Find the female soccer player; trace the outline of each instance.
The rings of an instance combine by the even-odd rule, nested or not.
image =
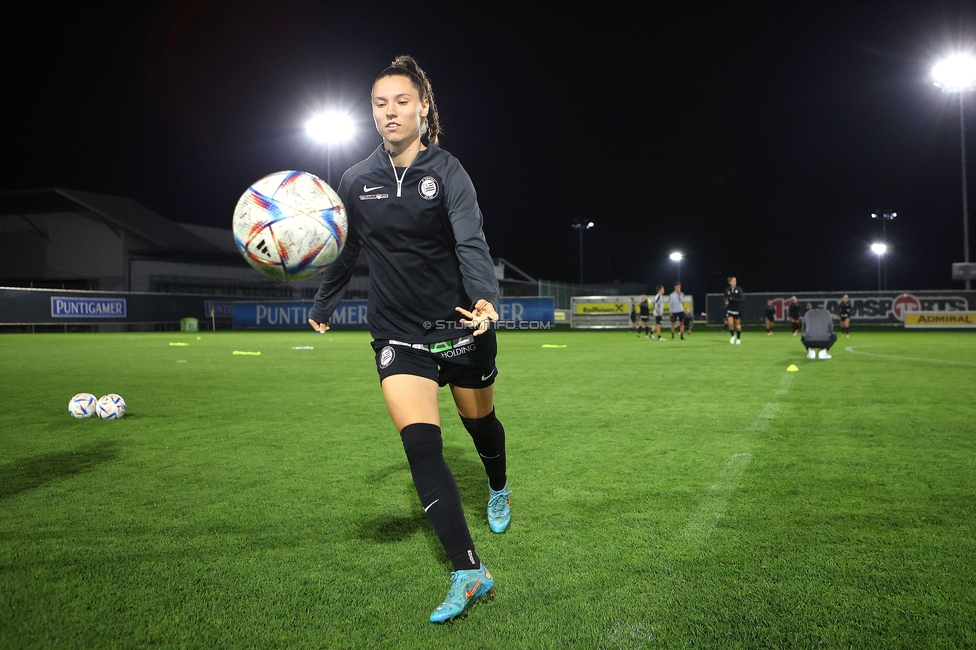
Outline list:
[[[788,317],[791,322],[793,330],[793,336],[797,336],[799,333],[801,328],[800,313],[800,309],[797,297],[792,295],[788,303]]]
[[[849,295],[845,294],[838,306],[841,330],[843,335],[849,338],[850,317],[852,309],[852,303],[850,302]]]
[[[741,344],[741,303],[744,297],[743,289],[737,286],[737,279],[733,276],[728,278],[729,285],[724,292],[725,297],[727,324],[731,336],[729,344]]]
[[[650,311],[648,299],[646,295],[642,294],[640,298],[639,308],[640,318],[640,323],[637,329],[638,339],[640,336],[641,329],[643,329],[646,337],[650,337],[650,327],[649,323]]]
[[[496,338],[490,322],[496,321],[499,292],[482,227],[482,217],[471,180],[456,158],[437,146],[440,125],[429,79],[411,56],[400,56],[374,80],[371,96],[374,123],[384,142],[366,159],[344,172],[338,191],[348,213],[349,233],[341,255],[326,271],[308,318],[312,328],[323,334],[348,282],[361,249],[365,252],[370,272],[368,318],[382,391],[392,422],[399,431],[421,504],[454,567],[447,596],[429,617],[432,622],[445,622],[463,613],[469,604],[493,590],[494,579],[478,558],[463,512],[458,485],[444,458],[438,404],[438,386],[449,385],[462,422],[472,438],[489,477],[488,522],[492,532],[503,533],[510,521],[504,429],[494,413],[493,384],[496,377]]]
[[[654,298],[652,299],[653,307],[653,312],[655,320],[654,331],[657,335],[659,341],[664,341],[663,337],[661,333],[661,328],[664,310],[664,306],[666,299],[664,295],[664,288],[661,284],[656,287],[656,292]]]
[[[776,311],[772,299],[768,299],[764,312],[765,323],[768,337],[773,335],[773,329],[775,322],[775,313]]]

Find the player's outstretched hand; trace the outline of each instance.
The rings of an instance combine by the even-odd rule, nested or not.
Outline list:
[[[317,332],[321,334],[324,333],[330,329],[328,322],[324,323],[320,323],[310,318],[308,320],[309,325]]]
[[[460,307],[456,307],[456,311],[466,318],[461,318],[461,323],[466,327],[474,329],[473,334],[476,336],[481,334],[489,328],[490,322],[498,320],[498,315],[491,303],[484,299],[479,299],[471,312]]]

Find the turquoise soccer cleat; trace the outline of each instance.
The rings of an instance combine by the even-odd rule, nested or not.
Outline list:
[[[430,621],[434,623],[446,622],[462,615],[470,604],[485,595],[492,596],[494,592],[494,580],[490,572],[482,564],[478,570],[463,570],[452,572],[451,577],[452,584],[446,597],[430,616]]]
[[[492,531],[496,533],[500,533],[504,532],[510,523],[511,514],[509,493],[507,481],[502,490],[496,491],[489,486],[489,500],[487,510],[489,525]]]

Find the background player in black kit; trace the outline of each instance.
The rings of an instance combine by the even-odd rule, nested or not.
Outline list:
[[[728,278],[729,285],[724,292],[725,298],[727,322],[731,337],[730,344],[741,344],[741,304],[744,297],[744,293],[741,288],[737,286],[737,279],[733,276]]]
[[[482,217],[471,181],[457,160],[437,146],[440,126],[428,78],[411,57],[398,57],[373,83],[371,98],[374,122],[384,142],[365,160],[345,172],[338,191],[349,216],[349,234],[341,256],[327,269],[309,315],[309,324],[323,334],[350,278],[361,249],[366,255],[370,272],[368,317],[383,395],[391,417],[400,434],[421,504],[455,569],[447,596],[429,617],[432,622],[444,622],[463,613],[468,604],[493,590],[494,579],[477,556],[464,516],[458,486],[444,458],[437,387],[449,384],[463,424],[473,439],[489,478],[488,522],[493,532],[504,532],[511,518],[507,484],[504,428],[495,416],[493,401],[496,341],[489,322],[497,320],[498,286],[482,228]]]
[[[773,334],[773,327],[775,323],[775,308],[771,299],[768,299],[764,312],[764,317],[768,337]]]
[[[793,336],[797,336],[799,333],[801,328],[800,315],[800,307],[796,296],[792,296],[788,305],[788,318],[790,319],[793,329]]]
[[[650,327],[649,323],[650,315],[650,309],[648,299],[646,295],[642,294],[640,298],[639,309],[639,325],[637,331],[638,339],[640,336],[641,329],[643,329],[645,333],[645,337],[649,337],[650,333]]]
[[[852,304],[849,298],[849,295],[845,294],[838,306],[841,330],[844,336],[849,338],[850,317],[852,310]]]

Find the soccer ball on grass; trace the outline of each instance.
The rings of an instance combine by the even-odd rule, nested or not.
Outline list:
[[[72,397],[68,405],[68,410],[70,415],[78,419],[89,418],[95,412],[97,399],[92,393],[79,393]]]
[[[96,411],[100,419],[105,420],[118,419],[123,417],[126,411],[126,404],[124,399],[118,394],[108,394],[101,397],[97,402]]]

